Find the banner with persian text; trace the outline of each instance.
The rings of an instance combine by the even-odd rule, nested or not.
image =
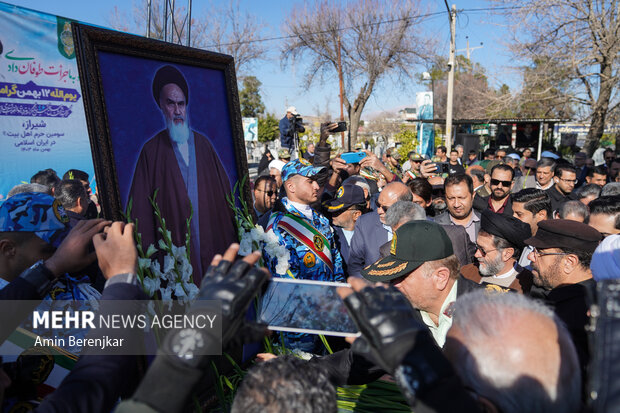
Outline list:
[[[26,9],[0,2],[0,104],[0,203],[4,200],[12,187],[21,183],[29,182],[32,175],[41,170],[51,168],[61,177],[69,169],[80,169],[89,174],[93,191],[94,172],[71,29],[71,21],[63,18]]]

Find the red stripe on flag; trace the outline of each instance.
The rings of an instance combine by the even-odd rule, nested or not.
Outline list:
[[[297,237],[307,246],[312,250],[316,252],[319,257],[326,263],[333,273],[333,265],[327,256],[321,251],[317,251],[313,244],[310,244],[306,241],[303,240],[308,238],[306,237],[294,228],[288,224],[280,221],[280,225],[286,228],[290,232]]]

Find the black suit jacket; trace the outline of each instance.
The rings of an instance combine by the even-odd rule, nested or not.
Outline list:
[[[557,189],[555,185],[545,191],[549,196],[551,200],[552,211],[556,211],[566,202],[572,199],[570,196],[566,196]]]

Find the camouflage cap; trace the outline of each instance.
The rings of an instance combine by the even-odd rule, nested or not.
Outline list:
[[[312,177],[325,168],[326,167],[315,167],[309,162],[305,158],[300,158],[293,161],[289,162],[283,167],[281,172],[282,176],[282,181],[284,182],[294,175],[301,175],[307,177]]]
[[[278,152],[278,157],[281,158],[290,159],[291,155],[290,156],[290,151],[287,149],[280,149]]]
[[[66,236],[69,230],[67,224],[69,219],[64,209],[59,202],[49,195],[42,193],[36,193],[31,192],[17,194],[7,199],[0,207],[0,232],[31,232],[55,247],[59,246]]]

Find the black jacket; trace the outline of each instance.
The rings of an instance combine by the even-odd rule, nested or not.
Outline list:
[[[481,212],[489,208],[489,204],[488,204],[490,196],[482,197],[476,194],[473,201],[473,208],[479,213],[483,213]],[[513,216],[512,199],[510,194],[502,215]]]
[[[552,211],[556,211],[566,202],[572,199],[572,198],[561,193],[556,187],[556,185],[554,185],[545,191],[549,196],[551,200]]]

